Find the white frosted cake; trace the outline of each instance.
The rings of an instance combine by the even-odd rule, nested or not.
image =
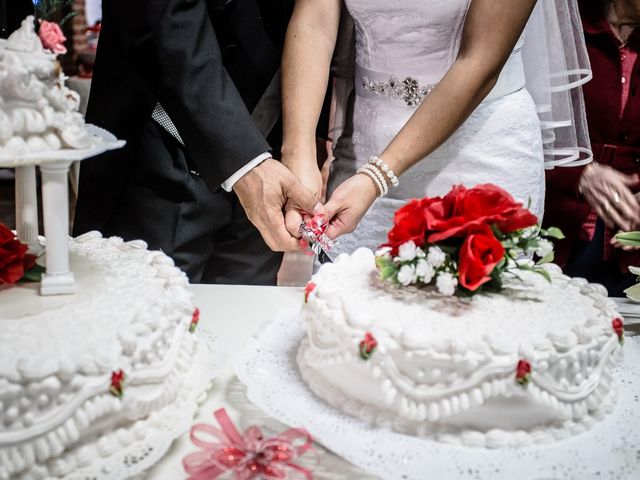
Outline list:
[[[522,280],[510,279],[500,293],[481,293],[474,296],[441,296],[434,288],[400,287],[380,281],[373,252],[362,248],[350,256],[341,255],[335,263],[323,265],[306,290],[307,302],[301,313],[308,333],[298,351],[298,364],[303,377],[316,394],[334,406],[354,416],[410,434],[431,437],[441,441],[487,447],[519,446],[562,439],[585,430],[611,410],[615,403],[616,392],[611,372],[621,351],[621,325],[616,308],[603,287],[563,275],[556,265],[545,266],[552,282],[533,272],[518,272]]]
[[[169,417],[196,405],[184,405],[182,394],[187,388],[190,366],[197,344],[191,331],[200,313],[193,307],[186,277],[164,253],[148,251],[142,241],[124,242],[118,238],[105,239],[93,231],[70,242],[71,267],[76,277],[77,293],[73,295],[44,297],[39,295],[37,282],[0,287],[0,478],[55,478],[82,471],[86,467],[152,435],[154,421],[161,421],[160,414]],[[124,460],[137,463],[151,452],[144,450]]]
[[[13,32],[7,40],[0,40],[0,153],[4,156],[12,156],[16,159],[27,154],[65,150],[89,149],[100,143],[100,139],[90,134],[81,115],[78,111],[80,103],[79,95],[65,86],[65,77],[56,59],[57,55],[43,48],[41,41],[35,32],[34,17],[27,17],[19,30]]]

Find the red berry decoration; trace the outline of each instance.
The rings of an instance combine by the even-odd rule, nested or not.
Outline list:
[[[516,379],[517,383],[525,387],[529,384],[531,377],[531,372],[532,370],[531,365],[528,361],[524,360],[520,360],[517,365],[516,372]]]
[[[624,323],[622,318],[618,317],[617,317],[612,320],[612,326],[614,331],[618,337],[620,344],[624,344]]]
[[[199,322],[200,318],[200,314],[199,307],[198,309],[197,306],[193,312],[191,322],[189,328],[189,332],[193,334]]]
[[[316,288],[316,284],[312,282],[308,282],[304,290],[304,304],[308,303],[309,298],[311,294],[315,289]]]
[[[122,398],[124,385],[123,384],[125,380],[125,375],[123,370],[120,370],[112,372],[111,376],[110,393],[118,398]]]
[[[378,344],[376,340],[370,332],[366,332],[364,339],[359,343],[359,351],[360,355],[363,360],[368,360],[372,355],[376,349]]]

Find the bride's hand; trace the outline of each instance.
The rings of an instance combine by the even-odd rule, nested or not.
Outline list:
[[[326,232],[329,237],[334,239],[343,234],[350,233],[354,230],[376,199],[378,195],[378,191],[374,183],[368,176],[361,174],[356,174],[342,183],[333,193],[331,197],[325,206],[325,208],[330,219],[329,226]]]
[[[298,178],[304,187],[316,194],[317,198],[321,198],[323,187],[323,181],[321,173],[317,166],[317,161],[314,153],[312,160],[310,157],[303,159],[299,157],[293,158],[283,155],[282,161]],[[300,226],[302,222],[302,218],[299,206],[289,202],[285,206],[285,224],[288,232],[296,238],[300,238]]]

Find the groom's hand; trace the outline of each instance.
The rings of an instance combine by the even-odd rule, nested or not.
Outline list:
[[[291,171],[279,162],[273,159],[267,159],[249,172],[234,184],[234,189],[249,219],[260,232],[267,245],[274,251],[290,251],[299,250],[299,242],[286,230],[283,208],[287,201],[308,212],[317,213],[324,213],[324,207],[320,204],[318,195],[305,188]]]

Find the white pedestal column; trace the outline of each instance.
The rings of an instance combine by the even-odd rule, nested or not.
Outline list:
[[[36,171],[34,165],[29,165],[15,168],[16,231],[18,239],[29,247],[28,252],[35,255],[39,255],[43,249],[38,240],[38,219],[37,196]]]
[[[76,292],[73,273],[69,270],[69,253],[68,249],[69,221],[68,175],[70,160],[41,164],[44,226],[46,239],[46,273],[42,276],[41,289],[41,295],[70,294]]]

